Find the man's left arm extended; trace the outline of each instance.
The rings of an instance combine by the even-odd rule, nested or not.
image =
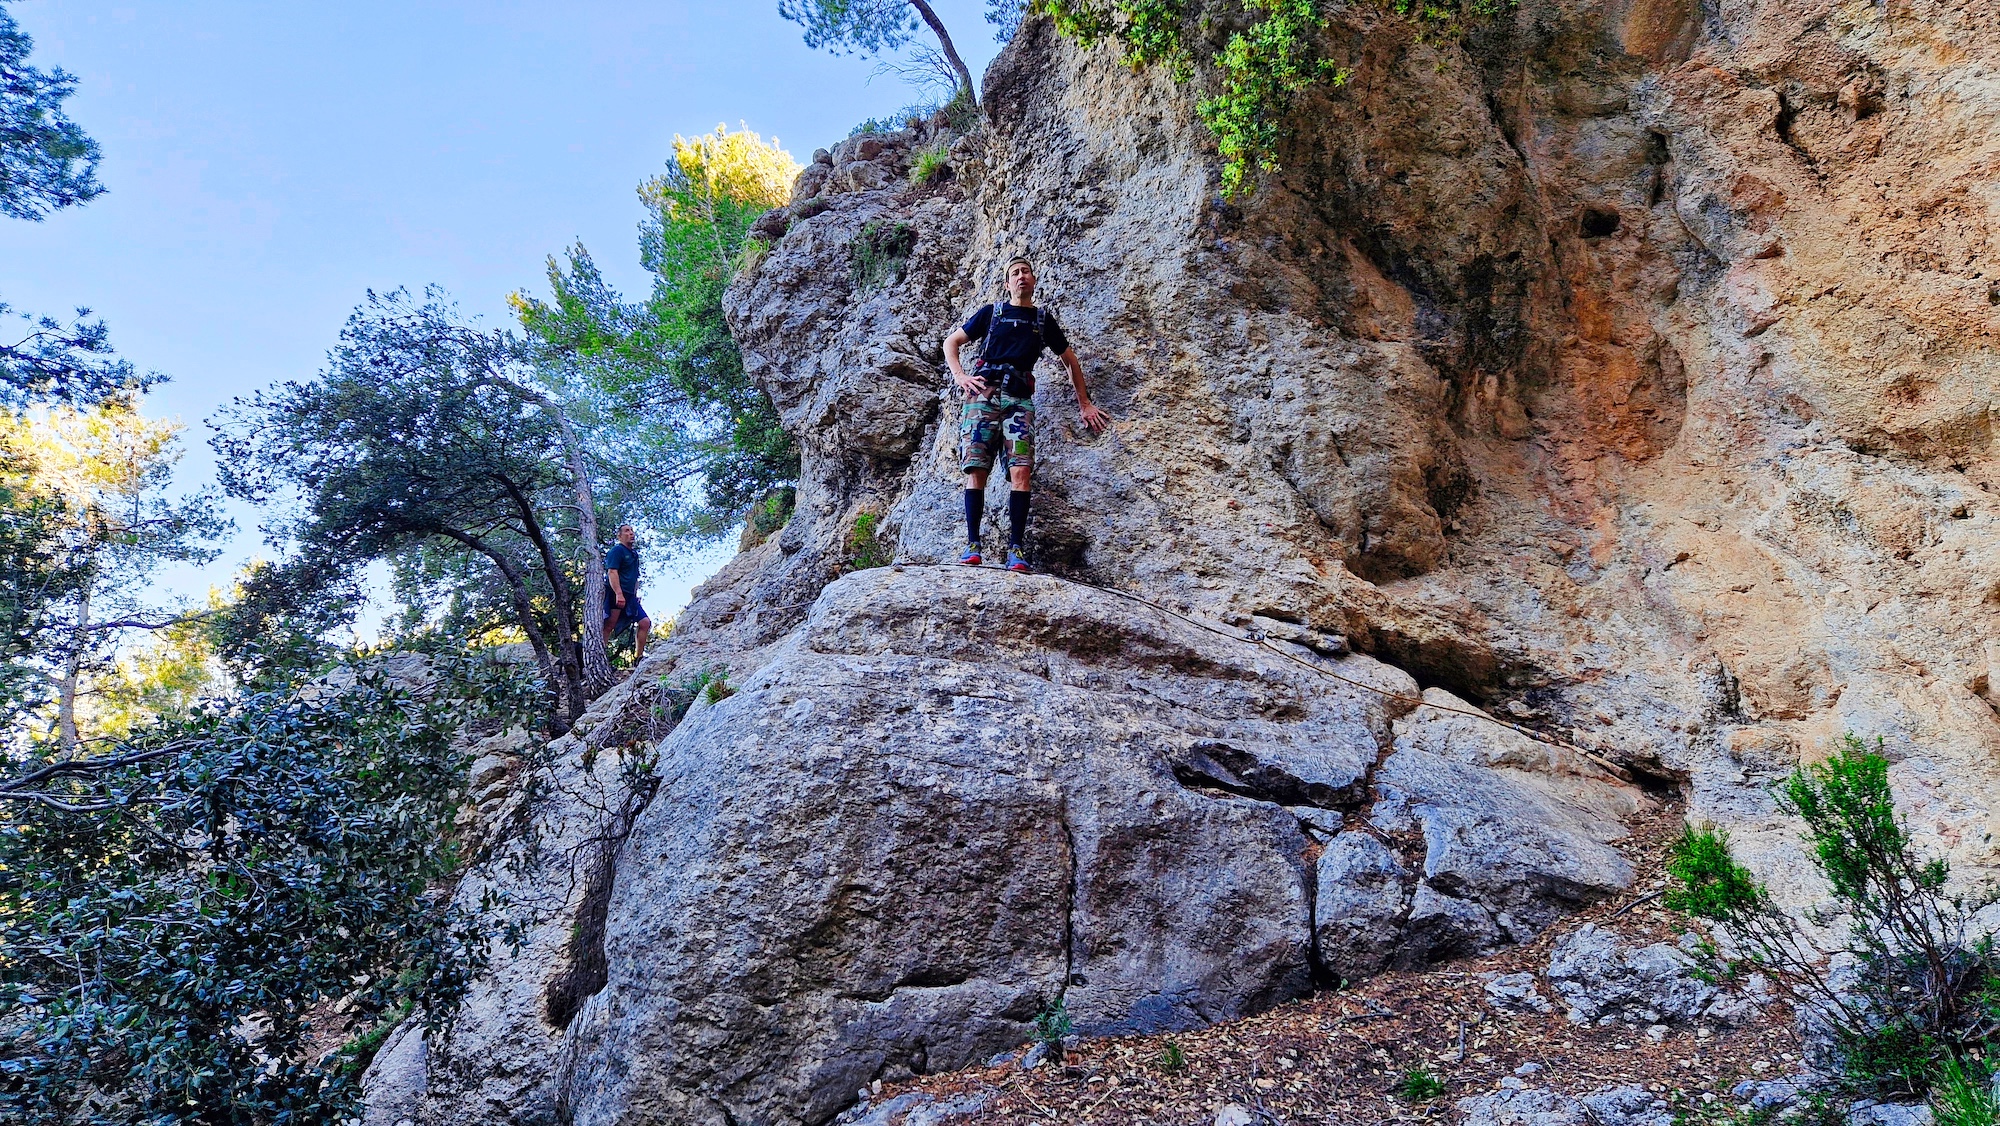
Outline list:
[[[1082,366],[1073,348],[1066,348],[1059,358],[1068,370],[1079,405],[1082,418],[1088,428],[1094,432],[1103,431],[1109,424],[1109,418],[1091,402],[1086,387]]]

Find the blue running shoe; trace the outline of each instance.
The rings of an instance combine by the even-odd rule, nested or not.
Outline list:
[[[1031,569],[1020,547],[1010,545],[1007,551],[1006,568],[1010,571],[1025,573],[1029,573]]]
[[[978,566],[984,563],[980,545],[975,542],[969,544],[966,550],[959,559],[960,564],[970,566]]]

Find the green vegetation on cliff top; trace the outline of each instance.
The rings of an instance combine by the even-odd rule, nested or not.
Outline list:
[[[1033,10],[1052,17],[1058,30],[1087,48],[1114,39],[1124,48],[1123,63],[1136,69],[1157,64],[1168,66],[1175,81],[1187,83],[1206,73],[1210,92],[1197,103],[1197,112],[1213,134],[1223,162],[1220,186],[1225,197],[1235,197],[1253,188],[1257,174],[1279,171],[1279,151],[1288,135],[1287,120],[1299,97],[1316,86],[1337,88],[1347,83],[1352,71],[1323,56],[1322,32],[1329,27],[1334,6],[1322,0],[1228,0],[1214,5],[1194,0],[1035,0]],[[1420,39],[1444,40],[1462,34],[1469,22],[1498,15],[1512,7],[1515,0],[1386,0],[1391,11],[1416,23]],[[1217,27],[1241,24],[1248,24],[1217,41]]]

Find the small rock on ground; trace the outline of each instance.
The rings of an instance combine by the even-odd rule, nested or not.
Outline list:
[[[1851,1109],[1848,1118],[1849,1126],[1932,1126],[1934,1119],[1931,1109],[1924,1105],[1882,1104],[1860,1103]]]
[[[1553,1006],[1541,993],[1533,974],[1524,972],[1492,975],[1485,985],[1485,992],[1495,1006],[1503,1011],[1548,1013],[1553,1011]]]
[[[1579,1098],[1539,1089],[1512,1086],[1483,1096],[1459,1100],[1457,1108],[1467,1115],[1466,1126],[1671,1126],[1673,1118],[1666,1103],[1638,1086],[1605,1088]]]

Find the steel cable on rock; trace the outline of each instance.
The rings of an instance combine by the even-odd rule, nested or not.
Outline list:
[[[1262,631],[1246,629],[1240,634],[1217,622],[1202,620],[1135,593],[1054,574],[1032,572],[1032,577],[1041,577],[1137,603],[1221,637],[1256,646],[1313,673],[1382,698],[1451,715],[1457,715],[1489,723],[1533,741],[1582,755],[1623,779],[1630,774],[1598,752],[1574,742],[1473,709],[1441,705],[1351,678],[1303,659],[1273,643]],[[967,569],[963,564],[898,561],[888,564],[895,571],[928,569],[961,572]],[[811,600],[769,607],[759,606],[755,610],[784,610],[811,605],[819,599],[817,595]],[[980,567],[972,569],[979,572],[999,571],[1003,574],[1018,574],[1004,569]]]

